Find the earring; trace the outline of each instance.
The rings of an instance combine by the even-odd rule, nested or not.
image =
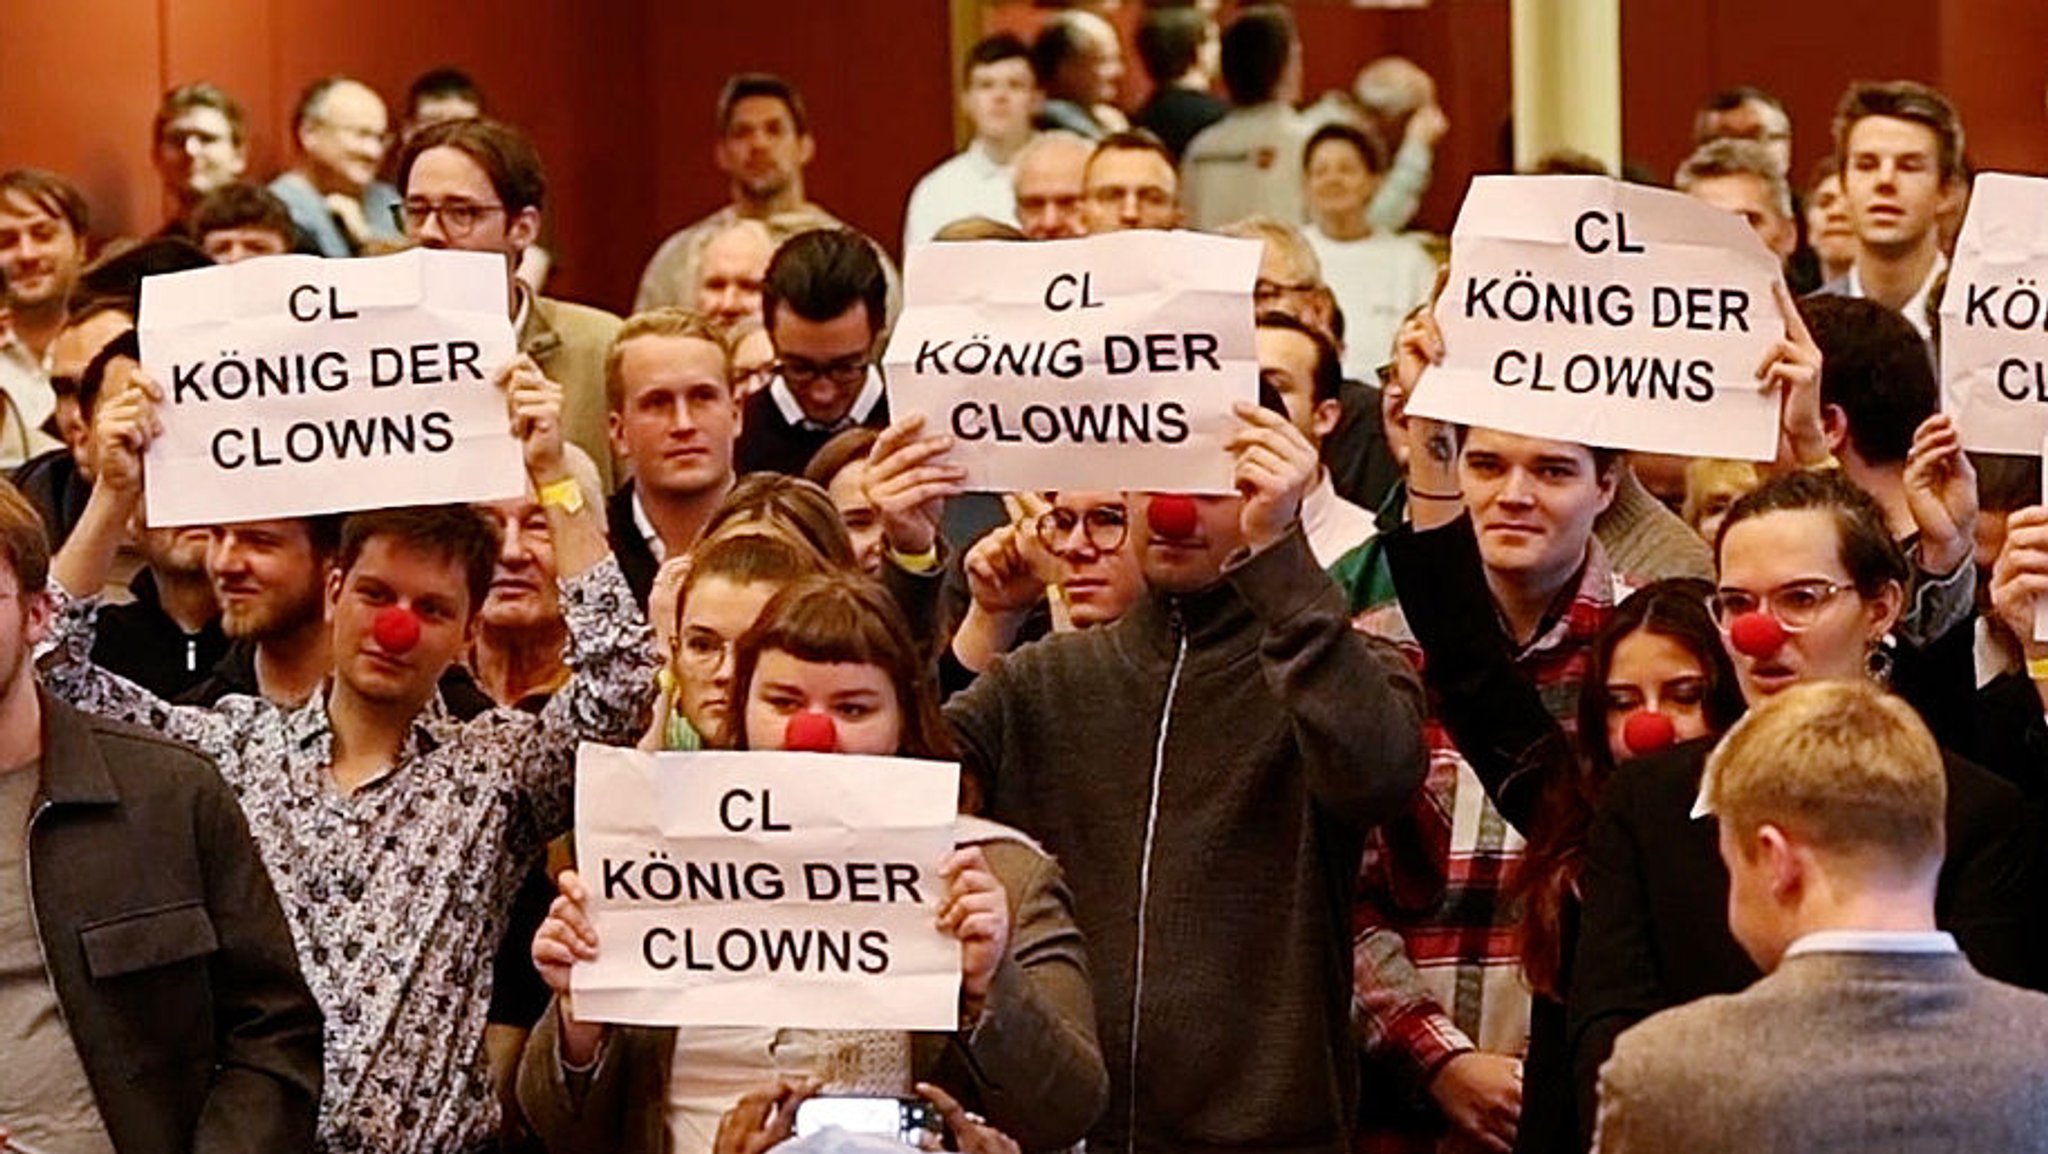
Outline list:
[[[1894,654],[1888,643],[1889,638],[1884,638],[1873,644],[1866,657],[1866,670],[1871,679],[1881,686],[1889,687],[1895,660]]]

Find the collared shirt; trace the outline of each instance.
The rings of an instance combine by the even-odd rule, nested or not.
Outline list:
[[[641,535],[649,551],[657,563],[665,561],[667,554],[666,545],[647,512],[636,485],[632,490],[630,507],[635,527]]]
[[[36,358],[16,335],[0,329],[0,468],[13,469],[39,453],[60,446],[60,442],[43,431],[42,427],[55,410],[55,395],[50,383],[47,358]]]
[[[1932,334],[1927,305],[1932,286],[1948,266],[1947,258],[1938,254],[1925,278],[1912,296],[1899,311],[1925,341],[1931,342]],[[1852,265],[1846,279],[1846,295],[1858,298],[1867,297],[1857,266]]]
[[[982,141],[978,140],[929,171],[914,187],[906,207],[905,246],[931,240],[942,227],[958,219],[981,216],[1006,224],[1016,224],[1012,164],[997,162]]]
[[[1300,506],[1301,522],[1318,566],[1329,569],[1349,552],[1363,545],[1377,533],[1377,526],[1373,514],[1337,494],[1328,469],[1321,468],[1315,481],[1303,495]]]
[[[772,380],[767,391],[786,423],[793,428],[814,432],[835,433],[866,422],[884,396],[885,390],[879,366],[870,366],[864,385],[847,412],[834,422],[815,421],[805,413],[794,393],[779,374]]]
[[[303,173],[294,170],[278,175],[267,188],[286,205],[298,229],[319,255],[331,257],[349,257],[357,254],[356,246],[317,188]],[[382,181],[373,181],[363,189],[358,199],[371,239],[396,242],[405,239],[395,214],[402,201],[395,187]]]
[[[1817,931],[1801,936],[1785,949],[1784,957],[1816,953],[1944,954],[1960,953],[1959,946],[1951,933],[1939,931],[1850,930]]]
[[[538,715],[497,708],[463,724],[434,703],[415,718],[396,764],[349,795],[336,791],[329,776],[335,744],[324,690],[305,706],[286,709],[258,697],[232,696],[213,708],[171,706],[88,662],[96,600],[73,601],[61,595],[47,688],[83,710],[155,729],[208,753],[237,795],[291,926],[305,976],[325,1015],[325,1084],[318,1135],[321,1150],[373,1150],[383,1154],[443,1154],[487,1144],[497,1122],[483,1045],[494,955],[515,890],[549,838],[569,828],[573,758],[578,740],[631,744],[644,724],[655,664],[649,631],[616,564],[608,561],[562,584],[562,607],[570,634],[571,679]]]

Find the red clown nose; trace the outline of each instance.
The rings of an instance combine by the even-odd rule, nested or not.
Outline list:
[[[1154,533],[1165,537],[1183,539],[1193,536],[1198,526],[1198,510],[1192,498],[1181,494],[1157,494],[1150,499],[1147,514],[1148,523]]]
[[[1622,736],[1624,745],[1631,754],[1642,756],[1660,751],[1675,743],[1676,731],[1673,721],[1661,712],[1649,710],[1637,710],[1628,716],[1624,723]]]
[[[1776,652],[1786,641],[1788,634],[1782,625],[1773,617],[1763,611],[1752,611],[1736,618],[1729,626],[1729,637],[1736,651],[1752,658],[1761,658]]]
[[[418,616],[409,609],[398,606],[387,606],[376,614],[372,628],[372,634],[380,648],[390,653],[401,654],[407,652],[417,644],[420,638],[421,628]]]
[[[786,751],[794,751],[828,753],[836,751],[838,744],[836,725],[831,717],[821,712],[807,711],[792,716],[786,725],[782,748]]]

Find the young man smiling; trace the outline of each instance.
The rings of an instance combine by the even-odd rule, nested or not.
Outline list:
[[[582,740],[628,744],[644,725],[654,666],[648,631],[605,544],[600,512],[580,495],[564,461],[560,387],[522,357],[498,374],[534,491],[542,497],[558,568],[574,674],[538,715],[499,708],[462,723],[438,704],[436,683],[470,643],[492,579],[497,547],[490,523],[467,505],[378,510],[350,516],[325,591],[334,673],[303,707],[232,695],[212,709],[169,705],[89,663],[92,600],[59,599],[51,692],[88,712],[147,725],[211,754],[249,814],[253,834],[277,886],[308,980],[328,1019],[326,1080],[317,1147],[422,1153],[477,1149],[491,1140],[497,1112],[486,1074],[484,1039],[490,964],[514,890],[548,838],[567,830],[574,748]],[[156,428],[160,388],[143,380],[102,404],[95,423],[100,475],[85,515],[52,570],[66,591],[97,592],[124,527],[142,499],[142,455]]]

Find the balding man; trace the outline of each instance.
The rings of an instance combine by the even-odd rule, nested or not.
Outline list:
[[[1026,236],[1035,240],[1068,238],[1086,235],[1082,219],[1082,199],[1085,170],[1095,147],[1088,139],[1072,132],[1057,130],[1040,133],[1016,157],[1013,184],[1017,221]]]
[[[1156,136],[1143,130],[1129,130],[1110,134],[1097,145],[1084,170],[1081,213],[1084,230],[1089,235],[1132,229],[1174,229],[1182,223],[1178,172],[1168,149]]]
[[[1083,9],[1070,9],[1057,14],[1045,24],[1031,45],[1031,65],[1046,98],[1036,121],[1041,128],[1064,129],[1094,140],[1127,127],[1127,120],[1116,105],[1124,72],[1121,41],[1114,27],[1101,16]]]
[[[777,243],[768,226],[759,220],[739,219],[709,236],[696,263],[696,310],[726,330],[749,318],[760,321],[762,285]]]
[[[391,140],[385,103],[371,88],[346,76],[331,76],[314,83],[303,92],[294,116],[294,133],[300,152],[299,165],[275,178],[269,188],[289,207],[303,247],[320,255],[344,257],[397,249],[404,239],[396,214],[400,199],[394,187],[376,178]]]

